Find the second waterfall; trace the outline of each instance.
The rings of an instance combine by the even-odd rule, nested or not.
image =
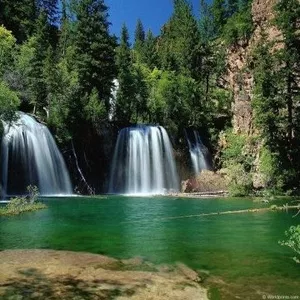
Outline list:
[[[163,127],[157,126],[151,126],[137,125],[139,126],[125,128],[120,131],[118,137],[113,159],[110,179],[109,192],[112,193],[138,194],[162,194],[171,191],[178,191],[179,185],[178,177],[171,144],[167,132]]]

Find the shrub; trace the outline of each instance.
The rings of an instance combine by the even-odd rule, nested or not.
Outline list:
[[[291,226],[288,231],[285,232],[285,234],[287,238],[287,240],[278,242],[280,245],[289,247],[290,248],[299,255],[300,255],[300,225],[296,226]],[[297,258],[297,256],[293,258],[297,263],[300,263],[300,257],[298,256]]]
[[[229,130],[225,132],[225,134],[226,144],[222,152],[222,159],[225,163],[231,160],[239,160],[243,161],[243,156],[242,158],[243,150],[243,149],[246,143],[246,137],[245,135],[237,134],[234,133],[230,130]]]
[[[0,116],[2,120],[7,121],[11,121],[15,117],[15,113],[18,108],[20,104],[20,100],[17,93],[14,91],[12,91],[6,83],[0,80]]]
[[[229,191],[230,195],[235,197],[240,196],[246,196],[250,194],[253,187],[252,172],[253,163],[252,148],[247,139],[245,135],[235,134],[231,131],[227,131],[225,134],[225,140],[224,145],[221,156],[221,160],[223,165],[226,169],[228,173],[229,179]]]
[[[16,197],[12,198],[8,204],[3,208],[0,208],[0,215],[17,215],[21,213],[29,211],[33,211],[41,209],[46,208],[46,205],[38,202],[36,201],[39,194],[38,189],[36,186],[31,186],[31,185],[27,187],[28,194],[29,193],[28,197]]]
[[[39,191],[37,186],[35,186],[29,185],[28,187],[27,185],[27,190],[29,194],[29,203],[35,203],[39,195]]]
[[[252,177],[250,173],[246,172],[243,165],[241,164],[236,164],[229,166],[228,170],[229,172],[230,181],[229,188],[229,194],[234,197],[245,196],[249,195],[251,193],[253,184],[252,183]]]

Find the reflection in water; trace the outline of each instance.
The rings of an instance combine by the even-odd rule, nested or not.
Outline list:
[[[215,276],[220,276],[227,281],[237,283],[241,286],[254,286],[262,290],[268,290],[280,293],[293,291],[293,282],[300,277],[299,268],[290,258],[293,254],[289,249],[278,245],[278,240],[284,239],[284,232],[290,225],[299,223],[299,218],[292,218],[292,212],[287,214],[282,212],[253,213],[236,215],[225,215],[180,219],[162,219],[166,217],[189,215],[220,211],[235,210],[258,207],[264,205],[246,200],[191,200],[152,197],[148,198],[112,197],[107,199],[81,198],[47,200],[49,209],[10,218],[0,218],[0,249],[21,248],[47,248],[80,251],[85,251],[109,255],[119,258],[127,258],[141,255],[155,263],[173,263],[179,260],[196,269],[205,269]],[[276,282],[281,281],[280,287]]]

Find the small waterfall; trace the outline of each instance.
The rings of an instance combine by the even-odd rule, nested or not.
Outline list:
[[[207,148],[202,142],[198,131],[194,130],[186,130],[185,132],[189,148],[190,155],[194,173],[197,175],[202,171],[200,170],[206,170],[211,168],[208,159],[209,152]]]
[[[168,191],[178,191],[179,187],[178,177],[171,144],[166,130],[162,127],[137,125],[139,126],[133,127],[125,128],[120,131],[117,141],[114,154],[111,172],[109,191],[111,193],[142,194],[162,194]]]
[[[63,158],[52,136],[47,127],[39,123],[33,118],[25,114],[20,112],[18,120],[9,124],[3,123],[4,127],[4,133],[1,146],[2,190],[2,195],[26,194],[26,188],[29,184],[38,186],[41,195],[49,195],[72,194],[72,187],[67,169]]]

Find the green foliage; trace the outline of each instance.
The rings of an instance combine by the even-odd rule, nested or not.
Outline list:
[[[154,69],[150,75],[148,80],[150,87],[150,93],[148,103],[148,107],[151,118],[150,122],[159,122],[164,120],[167,114],[167,102],[172,93],[172,74],[166,71],[164,72],[157,69]]]
[[[42,12],[46,14],[47,16],[48,21],[52,24],[56,22],[57,22],[58,16],[58,0],[36,0],[37,8],[37,9],[40,13]]]
[[[153,69],[158,66],[158,54],[156,50],[156,39],[151,30],[148,30],[144,44],[143,49],[143,62],[151,69]]]
[[[251,10],[251,0],[215,0],[208,2],[201,0],[201,19],[197,20],[188,0],[174,0],[174,12],[163,27],[159,36],[154,36],[150,29],[146,34],[141,20],[137,21],[133,47],[129,43],[128,29],[123,25],[119,46],[115,37],[109,35],[108,10],[103,0],[88,0],[62,1],[62,13],[58,16],[58,0],[20,1],[2,0],[0,4],[0,20],[11,32],[0,26],[0,114],[2,118],[11,119],[18,108],[25,111],[31,111],[47,122],[60,142],[65,144],[72,139],[82,140],[83,133],[107,121],[113,84],[116,79],[120,85],[117,91],[113,123],[117,121],[117,126],[124,126],[133,123],[158,123],[166,127],[174,136],[187,127],[201,128],[202,132],[209,132],[206,137],[212,141],[215,153],[220,131],[225,130],[231,121],[233,92],[226,87],[224,74],[227,70],[227,47],[248,41],[253,29]],[[254,76],[253,100],[251,104],[253,109],[253,128],[261,141],[260,162],[254,165],[255,153],[258,143],[243,135],[236,135],[229,131],[226,134],[226,146],[221,152],[220,165],[228,170],[232,183],[230,188],[233,195],[244,195],[252,191],[252,173],[260,169],[266,188],[271,191],[289,190],[293,192],[300,188],[299,178],[300,174],[300,93],[299,80],[300,76],[299,31],[299,4],[297,0],[279,0],[275,8],[276,17],[274,22],[281,31],[283,47],[275,48],[264,35],[253,52],[253,56],[247,67]]]
[[[260,152],[260,163],[259,170],[263,176],[264,178],[264,186],[267,188],[275,188],[279,191],[282,187],[280,185],[280,181],[278,182],[279,177],[278,176],[278,167],[277,169],[278,161],[278,156],[273,153],[268,149],[263,147]]]
[[[211,13],[213,22],[213,26],[215,34],[215,36],[219,36],[221,33],[226,22],[226,1],[224,0],[213,0],[211,8]]]
[[[164,25],[158,47],[159,58],[161,67],[167,70],[179,72],[196,78],[198,76],[199,58],[199,43],[200,35],[197,23],[193,15],[191,5],[185,0],[174,0],[174,12],[167,24]]]
[[[3,74],[8,66],[9,67],[12,62],[13,58],[13,51],[15,46],[16,40],[12,33],[2,26],[0,26],[0,75],[4,75]]]
[[[28,0],[13,0],[15,1],[7,0],[0,0],[0,22],[7,28],[12,31],[19,42],[25,41],[28,36],[33,32],[34,28],[34,24],[36,17],[37,13],[36,1]]]
[[[300,263],[300,256],[299,258],[300,252],[300,227],[299,225],[297,226],[291,226],[288,231],[285,232],[285,234],[287,238],[287,240],[278,242],[280,245],[289,247],[290,248],[298,255],[293,258],[297,263]]]
[[[34,54],[31,58],[30,62],[31,66],[28,76],[29,76],[28,81],[30,93],[30,101],[34,106],[34,112],[42,114],[47,106],[47,88],[44,76],[44,65],[47,58],[49,54],[48,50],[50,46],[50,26],[47,21],[47,17],[46,13],[42,12],[39,16],[36,24],[37,28],[36,32],[34,36],[35,38],[31,40],[31,45],[34,50]]]
[[[221,159],[222,164],[227,170],[230,181],[229,182],[229,193],[233,196],[244,196],[248,195],[252,192],[253,188],[252,173],[254,158],[252,154],[253,150],[252,147],[251,140],[244,135],[239,134],[235,134],[231,131],[227,131],[224,137],[226,141],[225,143],[225,147],[222,152]]]
[[[132,118],[134,110],[135,105],[134,92],[134,80],[132,66],[131,55],[129,41],[129,36],[127,28],[125,23],[122,28],[121,35],[121,39],[120,44],[116,51],[117,53],[116,57],[116,61],[118,72],[118,76],[119,88],[117,92],[117,103],[116,108],[117,120],[124,122],[130,122]]]
[[[219,53],[219,47],[202,42],[198,25],[189,2],[185,0],[174,0],[174,13],[162,31],[162,35],[155,37],[150,29],[146,34],[141,20],[137,22],[133,48],[130,47],[127,29],[123,28],[119,45],[117,46],[115,37],[110,36],[107,8],[103,0],[90,0],[62,1],[62,11],[58,32],[57,0],[38,0],[34,6],[34,16],[28,29],[21,39],[17,38],[21,44],[7,51],[13,60],[6,55],[4,61],[10,65],[8,87],[16,92],[21,101],[21,110],[32,111],[49,125],[60,143],[65,143],[74,138],[81,139],[81,129],[87,129],[107,120],[113,81],[117,78],[119,85],[116,104],[115,121],[123,125],[136,122],[159,123],[176,133],[186,127],[193,126],[210,127],[214,115],[227,110],[227,93],[220,88],[215,88],[219,76],[223,71],[221,64],[224,60]],[[19,33],[20,23],[16,24],[13,33]],[[12,6],[5,1],[5,7]]]
[[[106,113],[106,109],[103,101],[101,101],[100,102],[98,93],[96,89],[93,89],[86,104],[84,108],[86,114],[86,118],[94,123],[96,123],[100,121],[105,119],[107,114]]]
[[[29,185],[28,187],[27,185],[27,190],[29,198],[28,202],[31,204],[35,203],[36,202],[39,195],[39,191],[37,186]]]
[[[238,11],[239,7],[239,0],[228,0],[227,3],[227,16],[230,17],[236,13]]]
[[[148,76],[147,81],[150,91],[147,106],[150,116],[150,122],[159,123],[168,127],[174,127],[172,120],[180,119],[183,123],[191,125],[194,124],[199,116],[195,107],[199,100],[199,91],[197,83],[193,78],[181,75],[176,75],[175,72],[165,71],[154,69]]]
[[[228,170],[229,170],[228,174],[230,178],[229,189],[229,193],[232,197],[236,197],[247,196],[251,193],[253,189],[253,185],[251,175],[245,169],[245,168],[242,163],[237,163],[235,162],[231,164],[228,164]]]
[[[298,35],[297,30],[299,26],[300,9],[299,5],[299,1],[295,0],[279,0],[276,5],[275,8],[277,15],[275,21],[276,24],[282,31],[286,40],[294,40],[298,38]],[[286,49],[288,51],[292,49]]]
[[[247,41],[250,37],[253,31],[253,27],[251,11],[251,7],[248,8],[240,12],[236,12],[232,17],[228,19],[227,23],[223,26],[222,36],[224,40],[227,45],[231,45],[236,43],[239,41]]]
[[[299,83],[300,69],[299,34],[300,25],[299,27],[300,11],[299,2],[295,0],[287,0],[285,1],[279,0],[275,7],[276,14],[275,23],[281,31],[283,35],[283,41],[284,47],[277,51],[277,56],[278,66],[280,66],[277,71],[281,81],[280,92],[279,94],[286,106],[287,110],[287,123],[286,127],[288,135],[288,142],[291,148],[300,141],[299,135],[294,138],[292,133],[296,130],[299,134],[299,109],[298,109],[300,102],[300,87]],[[299,153],[300,152],[294,153],[298,158]],[[290,149],[291,152],[296,149]]]
[[[243,150],[246,143],[246,137],[245,135],[235,134],[231,131],[227,131],[226,134],[226,147],[223,151],[222,155],[225,161],[236,160],[243,160]]]
[[[18,214],[24,210],[25,210],[28,204],[26,197],[15,197],[14,199],[13,197],[7,205],[7,210],[15,212],[14,214]]]
[[[20,101],[17,92],[13,91],[9,88],[7,84],[2,81],[0,81],[0,119],[6,121],[10,121],[14,119],[15,113],[18,108],[20,104]]]
[[[136,62],[140,63],[145,62],[145,57],[144,59],[145,51],[144,47],[145,41],[145,33],[143,25],[140,19],[138,19],[135,31],[134,42],[134,47],[133,45],[134,53],[134,57]]]
[[[76,26],[75,45],[75,58],[73,64],[75,62],[78,75],[79,86],[81,90],[80,96],[90,95],[93,89],[96,88],[100,98],[108,108],[113,79],[115,78],[115,66],[114,59],[115,53],[114,49],[115,45],[115,40],[109,34],[109,28],[107,8],[103,0],[81,0],[76,7],[77,22]]]
[[[300,153],[298,145],[300,140],[299,103],[300,105],[299,83],[298,78],[300,74],[300,68],[299,37],[298,39],[300,11],[298,1],[289,0],[287,1],[278,1],[275,7],[276,16],[274,22],[281,31],[283,35],[283,47],[274,48],[272,43],[268,42],[267,36],[263,35],[260,42],[257,47],[253,52],[253,59],[251,63],[253,67],[255,87],[254,88],[254,98],[252,103],[254,111],[254,121],[264,142],[265,147],[268,151],[268,156],[261,156],[263,166],[265,159],[268,165],[266,175],[268,187],[275,190],[288,190],[292,191],[299,190],[299,155]]]
[[[216,34],[214,26],[214,23],[213,16],[211,8],[205,0],[200,0],[200,13],[201,17],[199,21],[199,26],[200,38],[203,44],[208,44],[208,42],[214,38]]]
[[[46,205],[37,201],[39,194],[38,188],[35,186],[31,186],[31,185],[27,187],[28,194],[29,193],[28,197],[16,197],[12,198],[9,202],[4,208],[0,208],[0,215],[6,216],[17,215],[25,212],[34,211],[46,208]]]
[[[21,101],[25,104],[31,103],[33,98],[33,92],[31,88],[31,84],[33,79],[31,76],[33,73],[33,69],[34,67],[33,62],[35,55],[36,36],[31,36],[28,40],[18,47],[18,50],[15,54],[13,68],[13,72],[15,79],[13,84],[10,84],[18,90]]]
[[[18,215],[25,212],[34,211],[47,208],[46,207],[46,205],[38,202],[30,204],[28,202],[26,198],[24,197],[14,197],[16,198],[12,198],[7,206],[3,208],[0,208],[0,216],[7,216]]]
[[[77,99],[77,95],[79,91],[78,74],[73,65],[73,60],[75,51],[73,47],[70,46],[65,49],[65,53],[64,57],[60,59],[54,67],[54,72],[56,79],[56,87],[52,95],[51,104],[49,108],[49,117],[48,122],[51,127],[55,129],[56,135],[61,142],[70,140],[72,132],[74,127],[76,128],[76,118],[79,114],[78,109],[78,103],[73,100]]]
[[[275,147],[279,137],[279,125],[282,121],[282,117],[279,112],[282,107],[281,99],[278,97],[277,88],[277,75],[273,67],[275,63],[274,59],[270,54],[270,45],[264,41],[265,37],[264,36],[259,45],[256,49],[253,55],[255,68],[254,73],[255,86],[254,91],[254,98],[252,104],[255,111],[255,116],[254,120],[257,126],[261,131],[263,138],[266,138],[268,146]]]
[[[134,90],[135,103],[135,107],[133,120],[137,123],[142,123],[146,121],[148,116],[147,106],[147,102],[149,97],[149,91],[147,81],[147,79],[150,73],[150,71],[145,65],[141,64],[134,64],[133,67]]]
[[[227,114],[230,112],[232,99],[231,92],[222,88],[217,87],[213,87],[211,93],[211,108],[213,113],[218,114]]]

